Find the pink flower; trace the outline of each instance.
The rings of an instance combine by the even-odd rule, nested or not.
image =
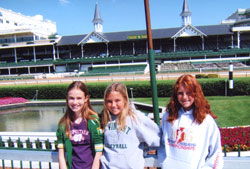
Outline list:
[[[10,104],[21,103],[28,102],[28,100],[24,98],[18,97],[2,97],[4,98],[0,98],[0,105],[5,105]]]

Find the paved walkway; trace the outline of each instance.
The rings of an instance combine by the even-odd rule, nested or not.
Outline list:
[[[240,153],[240,157],[238,157],[238,152],[228,152],[224,158],[224,168],[222,169],[250,169],[250,151],[241,151]]]
[[[224,168],[222,169],[250,169],[250,156],[244,157],[234,157],[230,156],[232,157],[224,157]]]

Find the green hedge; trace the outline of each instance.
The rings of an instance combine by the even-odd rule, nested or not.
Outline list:
[[[51,84],[49,85],[31,85],[9,86],[0,86],[0,97],[22,97],[28,99],[32,99],[35,95],[38,89],[38,99],[65,99],[66,90],[69,84]],[[228,80],[223,79],[219,78],[208,78],[204,79],[198,79],[201,85],[205,96],[225,96],[225,85],[229,86],[228,85]],[[131,88],[133,88],[133,97],[152,97],[152,93],[149,81],[139,81],[137,82],[122,82],[127,85],[129,96],[131,95]],[[234,88],[231,93],[234,95],[250,95],[250,78],[238,78],[234,80]],[[175,80],[158,80],[157,83],[158,93],[158,97],[167,97],[171,96],[172,91]],[[103,98],[104,91],[108,84],[111,84],[108,82],[99,82],[97,83],[87,83],[91,96],[91,98]]]
[[[195,76],[197,79],[202,78],[218,78],[219,77],[218,74],[196,74]]]

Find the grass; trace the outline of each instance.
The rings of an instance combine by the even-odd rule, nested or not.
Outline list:
[[[210,104],[212,112],[216,114],[218,117],[216,121],[219,127],[226,127],[241,126],[250,125],[250,96],[235,96],[231,97],[219,96],[207,96],[206,98]],[[159,106],[161,106],[166,107],[166,106],[170,99],[169,97],[161,97],[163,98],[158,98],[158,102]],[[152,98],[135,98],[134,97],[135,101],[144,103],[148,104],[152,104]],[[46,99],[43,100],[50,101],[52,100],[50,99],[46,100]],[[65,100],[63,99],[56,99],[59,100]],[[97,100],[95,99],[90,99],[93,100]]]
[[[210,104],[212,112],[216,114],[218,117],[216,121],[219,127],[224,127],[241,126],[250,125],[250,96],[235,96],[231,97],[217,96],[207,96],[206,98]],[[152,104],[152,98],[135,98],[135,101],[150,104]],[[166,107],[166,105],[169,101],[169,98],[158,98],[159,107],[160,106]]]

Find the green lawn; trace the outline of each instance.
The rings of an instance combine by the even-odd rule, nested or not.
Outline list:
[[[241,126],[250,125],[250,96],[235,96],[231,97],[219,96],[207,96],[206,98],[210,104],[211,108],[211,109],[218,117],[216,120],[219,127],[226,127]],[[148,104],[152,104],[152,98],[134,98],[135,102],[140,102]],[[166,107],[167,103],[169,102],[169,98],[167,97],[165,98],[158,98],[159,107],[160,106]],[[95,99],[90,99],[93,100],[97,100]],[[59,99],[57,100],[61,100],[63,99]]]
[[[217,96],[209,96],[211,97],[206,97],[206,98],[210,104],[211,108],[211,109],[218,117],[216,120],[219,127],[224,127],[239,126],[250,125],[250,96],[235,96],[231,97]],[[150,104],[152,104],[152,98],[135,98],[135,101]],[[159,107],[160,106],[161,106],[165,107],[168,102],[169,102],[169,98],[158,98]]]

